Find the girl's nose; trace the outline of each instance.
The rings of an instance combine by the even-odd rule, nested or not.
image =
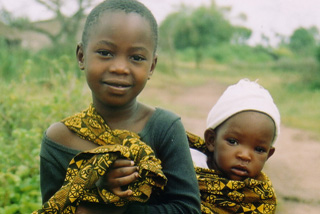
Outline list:
[[[113,63],[110,67],[110,72],[118,74],[129,74],[129,69],[127,60],[123,57],[119,57],[115,58]]]

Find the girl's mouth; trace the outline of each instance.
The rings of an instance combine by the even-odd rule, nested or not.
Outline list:
[[[127,88],[131,86],[127,85],[115,84],[114,84],[106,84],[112,87],[121,88]]]
[[[111,87],[122,88],[127,88],[131,87],[131,83],[127,82],[128,81],[112,80],[107,80],[102,82],[104,83],[102,84],[105,84]]]
[[[122,95],[128,91],[132,86],[129,82],[121,81],[114,81],[108,80],[110,81],[103,81],[103,83],[108,89],[112,94],[118,95]]]

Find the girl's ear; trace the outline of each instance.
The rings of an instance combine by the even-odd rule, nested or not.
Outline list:
[[[150,79],[154,72],[155,67],[156,67],[158,55],[156,53],[155,56],[154,56],[150,71],[148,77],[148,79]]]
[[[76,56],[78,61],[78,65],[81,70],[84,70],[84,52],[83,45],[84,44],[80,43],[77,45],[76,52]]]
[[[204,134],[205,140],[206,145],[208,150],[211,152],[215,151],[214,150],[215,143],[216,137],[216,131],[210,128],[206,130]]]

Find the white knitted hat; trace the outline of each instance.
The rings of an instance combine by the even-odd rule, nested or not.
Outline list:
[[[280,115],[279,111],[277,107],[274,103],[270,93],[256,82],[252,82],[247,79],[241,79],[237,84],[229,86],[216,103],[211,110],[208,115],[207,120],[207,128],[211,128],[214,129],[222,123],[233,115],[240,112],[248,110],[252,110],[257,111],[264,113],[268,115],[272,118],[274,122],[276,127],[276,131],[275,136],[273,143],[275,142],[280,133]]]

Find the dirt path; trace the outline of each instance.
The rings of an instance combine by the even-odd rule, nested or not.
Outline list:
[[[319,165],[320,161],[320,142],[316,141],[315,134],[307,133],[300,130],[282,126],[280,136],[276,145],[276,152],[268,161],[264,169],[272,181],[277,194],[279,204],[277,209],[277,213],[282,214],[302,214],[306,213],[311,214],[316,214],[320,213],[320,186],[318,182],[320,175]],[[152,87],[148,87],[147,93],[162,100],[165,103],[169,104],[163,108],[168,108],[181,115],[186,130],[190,131],[202,137],[206,119],[208,112],[226,88],[226,86],[210,80],[210,83],[200,86],[188,88],[170,85],[160,90]],[[171,108],[171,106],[180,106],[179,109]]]

